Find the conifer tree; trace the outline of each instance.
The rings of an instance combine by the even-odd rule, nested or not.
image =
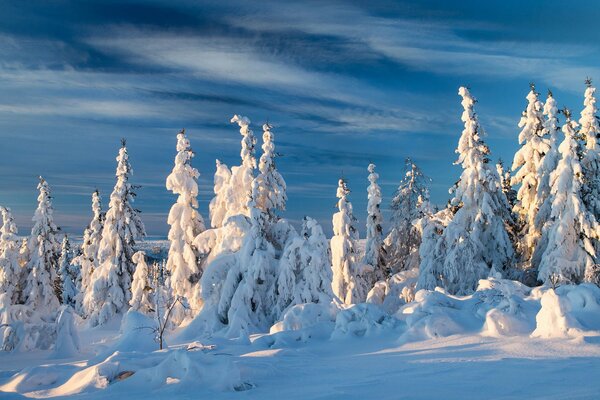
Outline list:
[[[339,211],[333,215],[333,231],[334,235],[331,240],[332,262],[333,271],[332,286],[333,292],[344,304],[353,304],[362,302],[366,299],[367,289],[362,276],[359,263],[357,259],[358,255],[357,243],[358,237],[358,232],[355,227],[356,220],[353,214],[352,204],[347,197],[350,192],[344,179],[339,179],[336,195],[338,199],[337,207]]]
[[[331,257],[329,245],[320,225],[313,219],[306,216],[303,220],[301,234],[289,241],[283,251],[279,264],[276,286],[276,308],[280,317],[288,307],[298,304],[307,303],[322,303],[331,301],[333,297],[331,284],[332,280]]]
[[[550,148],[548,139],[544,134],[543,107],[533,84],[527,96],[528,105],[518,125],[523,129],[519,135],[519,143],[523,146],[515,153],[512,169],[515,173],[511,182],[513,186],[520,185],[517,195],[517,201],[513,209],[519,219],[520,232],[517,249],[524,265],[529,265],[534,250],[541,235],[541,231],[535,227],[535,219],[541,203],[537,199],[538,187],[540,183],[538,172],[544,157]]]
[[[76,278],[71,266],[71,246],[67,235],[65,235],[62,242],[61,251],[61,255],[59,261],[59,278],[61,282],[61,304],[71,306],[75,306],[75,299],[77,292],[75,284]]]
[[[500,182],[502,187],[502,190],[506,197],[511,210],[511,213],[517,201],[517,192],[513,188],[511,184],[511,178],[512,172],[510,169],[506,169],[502,159],[499,159],[496,167],[498,174],[500,178]]]
[[[227,207],[228,201],[227,196],[228,186],[231,179],[231,172],[226,164],[217,159],[216,162],[216,171],[214,177],[214,188],[213,190],[215,195],[209,205],[211,224],[211,228],[219,228],[223,226],[225,216],[227,212]]]
[[[383,247],[383,236],[382,219],[380,207],[381,201],[381,190],[377,182],[379,176],[375,171],[375,164],[370,163],[368,167],[368,179],[370,183],[367,189],[368,196],[367,211],[365,255],[363,261],[365,272],[369,277],[368,284],[370,289],[374,283],[387,278],[388,272],[385,263],[385,251]]]
[[[0,229],[0,309],[16,304],[20,303],[23,287],[20,286],[21,282],[22,269],[19,263],[19,241],[17,236],[18,232],[16,224],[14,222],[10,209],[4,207],[0,207],[0,212],[2,215],[2,226]]]
[[[420,288],[435,289],[431,285],[438,281],[452,294],[468,294],[475,290],[479,280],[487,277],[492,273],[504,273],[510,268],[513,257],[512,245],[505,228],[505,221],[511,218],[507,215],[508,205],[502,189],[497,171],[489,163],[489,149],[482,138],[483,132],[473,108],[475,101],[466,87],[460,87],[459,94],[462,98],[464,128],[456,151],[459,155],[457,162],[463,169],[460,179],[455,187],[454,197],[450,203],[457,209],[435,245],[435,254],[428,267],[423,269],[420,274],[432,274],[430,277],[419,276]]]
[[[132,294],[130,302],[131,309],[148,315],[154,311],[154,303],[153,294],[154,290],[152,286],[152,277],[145,259],[145,252],[139,251],[132,256],[132,260],[136,265],[132,283]]]
[[[25,304],[40,312],[42,316],[52,318],[53,313],[57,310],[59,305],[60,287],[57,271],[58,271],[59,247],[56,237],[58,230],[53,220],[53,211],[50,188],[46,181],[41,177],[37,188],[39,189],[38,206],[32,219],[34,223],[27,245],[27,251],[29,255],[29,261],[26,267],[28,275],[24,293]]]
[[[584,176],[584,184],[582,188],[582,192],[583,200],[587,208],[594,216],[598,221],[600,218],[600,145],[597,143],[600,136],[600,125],[598,120],[595,93],[596,89],[592,84],[591,79],[587,78],[586,83],[584,107],[581,113],[581,117],[579,122],[581,126],[579,133],[584,138],[585,144],[585,148],[583,152],[583,157],[581,162]]]
[[[275,153],[274,135],[271,130],[272,126],[267,123],[263,125],[263,143],[262,147],[263,153],[260,158],[259,167],[259,173],[256,178],[258,190],[256,201],[257,206],[266,213],[270,221],[275,221],[277,217],[276,211],[284,211],[287,199],[286,188],[286,184],[283,178],[276,168],[275,163],[276,151]]]
[[[190,164],[194,154],[191,149],[189,141],[185,134],[185,130],[181,130],[177,136],[177,154],[175,158],[175,166],[166,181],[166,188],[178,196],[177,201],[171,208],[167,222],[171,227],[168,234],[170,245],[167,263],[167,269],[171,274],[170,282],[173,295],[181,298],[191,306],[187,307],[179,303],[173,310],[172,321],[177,325],[182,322],[189,310],[197,310],[202,306],[197,285],[202,272],[198,255],[193,243],[196,236],[205,230],[204,221],[198,210],[198,181],[199,172]]]
[[[102,236],[103,227],[105,216],[102,211],[100,194],[96,189],[92,194],[92,209],[93,217],[85,231],[84,230],[83,241],[81,248],[81,254],[73,259],[72,264],[79,266],[79,278],[77,284],[77,294],[75,300],[75,310],[82,316],[87,318],[94,306],[88,302],[92,301],[92,296],[87,294],[91,291],[92,283],[91,279],[95,270],[99,266],[98,251]]]
[[[597,278],[598,274],[595,263],[595,252],[593,240],[599,238],[600,228],[592,213],[586,208],[581,195],[581,190],[584,183],[583,171],[579,158],[579,144],[576,137],[577,123],[571,119],[570,111],[566,108],[563,112],[566,119],[562,129],[565,137],[558,150],[561,156],[556,169],[550,176],[552,202],[551,207],[551,220],[544,228],[544,237],[547,244],[541,258],[538,279],[549,284],[551,281],[579,283],[585,280],[598,284]]]
[[[256,139],[250,127],[250,120],[246,117],[235,115],[230,121],[239,125],[242,137],[240,154],[242,161],[242,165],[231,167],[231,178],[226,190],[227,211],[222,219],[225,223],[229,217],[240,215],[250,216],[250,211],[247,204],[248,198],[252,192],[252,183],[254,179],[254,171],[256,168],[256,160],[254,156],[255,151]]]
[[[102,232],[102,237],[98,251],[99,266],[94,271],[92,278],[92,290],[85,296],[90,296],[90,300],[83,300],[91,306],[89,321],[92,326],[103,324],[109,320],[117,313],[122,313],[128,308],[131,295],[131,286],[132,276],[135,268],[132,258],[135,241],[145,236],[145,228],[139,216],[139,211],[133,207],[133,203],[135,195],[134,188],[129,182],[129,177],[132,173],[125,141],[122,139],[122,146],[116,159],[117,163],[116,174],[117,181],[110,197],[110,201]]]
[[[405,162],[404,175],[395,193],[390,206],[392,211],[391,222],[391,229],[384,242],[388,267],[391,275],[404,270],[415,268],[419,266],[419,258],[418,251],[421,241],[421,234],[412,223],[423,217],[429,200],[429,191],[427,186],[429,181],[418,167],[411,159],[407,158]]]
[[[558,110],[555,100],[551,91],[548,91],[548,95],[544,107],[544,134],[548,139],[549,148],[545,155],[541,164],[538,169],[539,183],[537,193],[536,203],[541,204],[535,218],[535,226],[538,231],[543,232],[545,226],[551,222],[552,218],[552,204],[554,201],[554,197],[551,192],[551,175],[556,168],[561,156],[558,149],[560,144],[560,129],[558,119]],[[534,279],[526,279],[524,282],[530,285],[535,285],[537,281],[538,271],[542,256],[545,251],[547,244],[547,238],[542,235],[535,248],[531,261],[530,272]]]

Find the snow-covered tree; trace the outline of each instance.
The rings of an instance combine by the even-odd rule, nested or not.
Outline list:
[[[171,173],[166,179],[166,188],[178,196],[177,201],[171,208],[167,222],[171,227],[168,234],[170,245],[167,262],[167,269],[171,275],[170,282],[173,294],[187,301],[192,310],[197,310],[202,306],[197,285],[202,271],[199,258],[193,243],[198,234],[205,230],[204,221],[198,210],[198,181],[199,172],[190,164],[194,154],[190,147],[190,143],[183,129],[177,136],[177,154],[175,158],[175,165]],[[180,324],[186,316],[188,308],[178,306],[173,309],[173,320],[174,324]]]
[[[214,196],[209,205],[211,224],[211,228],[219,228],[223,226],[225,216],[227,212],[228,199],[227,198],[228,187],[231,177],[231,172],[226,164],[217,159],[216,162],[216,171],[214,177]]]
[[[538,188],[540,181],[538,172],[544,157],[550,147],[548,139],[544,133],[543,106],[533,85],[531,85],[531,91],[527,94],[528,105],[518,125],[522,128],[519,137],[519,143],[523,146],[515,153],[512,169],[515,173],[511,182],[513,186],[520,185],[517,195],[517,201],[513,209],[518,216],[521,229],[517,248],[523,264],[529,264],[534,250],[541,235],[541,231],[536,228],[535,220],[538,210],[541,205],[537,198]]]
[[[32,219],[34,223],[27,246],[30,259],[26,267],[28,272],[27,280],[24,292],[25,304],[31,307],[44,316],[52,318],[52,314],[59,309],[60,286],[58,276],[59,245],[56,238],[58,230],[53,220],[53,211],[50,188],[46,181],[41,176],[38,186],[39,193],[38,200],[38,206]]]
[[[75,301],[75,309],[82,317],[87,317],[95,304],[88,303],[94,299],[88,294],[91,289],[92,277],[94,270],[99,266],[98,257],[98,251],[101,240],[105,215],[102,211],[101,204],[101,199],[98,190],[95,190],[92,195],[92,209],[93,217],[85,231],[83,237],[83,242],[81,246],[81,254],[73,259],[72,264],[77,265],[80,271],[77,283],[77,293]]]
[[[587,208],[594,216],[596,220],[600,219],[600,146],[597,141],[600,137],[600,125],[598,120],[595,93],[596,89],[592,84],[591,80],[587,78],[586,83],[584,105],[579,122],[581,126],[579,133],[585,139],[585,147],[581,163],[583,168],[584,180],[582,191],[583,200]]]
[[[333,216],[333,231],[334,235],[331,240],[332,266],[333,270],[332,285],[333,292],[340,300],[346,304],[353,304],[365,301],[368,289],[364,280],[358,258],[358,251],[357,247],[358,233],[357,229],[355,228],[356,220],[353,214],[352,204],[347,197],[350,192],[344,179],[339,179],[336,195],[339,200],[337,204],[338,210]]]
[[[277,170],[275,166],[275,158],[278,154],[275,152],[274,135],[271,131],[272,126],[267,123],[263,125],[263,143],[262,147],[263,153],[260,158],[259,167],[259,173],[256,179],[258,186],[258,194],[256,200],[257,207],[264,211],[272,222],[275,220],[277,211],[284,211],[287,199],[286,188],[286,184],[282,176]]]
[[[132,310],[141,312],[145,314],[151,314],[154,310],[154,306],[152,278],[151,274],[145,259],[145,252],[139,251],[132,256],[132,260],[136,265],[132,283],[132,295],[129,303]]]
[[[61,304],[70,306],[74,306],[77,292],[75,282],[77,278],[74,274],[71,263],[72,256],[71,255],[71,246],[67,235],[65,235],[62,242],[61,251],[61,255],[59,261],[59,277],[61,284]]]
[[[303,303],[320,303],[332,301],[333,296],[331,283],[332,282],[331,256],[328,242],[320,225],[313,219],[306,216],[303,220],[301,234],[288,241],[279,262],[278,275],[276,285],[276,306],[279,317],[290,306]]]
[[[369,290],[375,282],[382,280],[387,278],[388,273],[385,262],[385,251],[383,247],[383,238],[382,217],[380,207],[382,199],[381,190],[377,182],[379,176],[375,171],[375,164],[371,163],[368,167],[368,179],[370,183],[367,189],[368,196],[366,230],[366,244],[363,262],[365,273],[369,278],[368,280]]]
[[[538,169],[539,183],[537,193],[536,203],[540,204],[534,223],[537,231],[543,232],[545,226],[552,222],[552,205],[554,198],[551,192],[551,175],[557,167],[559,160],[561,156],[558,149],[560,144],[559,138],[560,130],[558,119],[558,109],[554,98],[551,91],[548,91],[548,96],[544,106],[544,113],[545,117],[544,126],[544,134],[548,139],[549,148],[544,157],[541,164]],[[531,259],[531,264],[529,272],[531,279],[526,279],[525,283],[533,285],[537,282],[538,270],[541,259],[547,245],[547,238],[542,235],[536,246]]]
[[[593,240],[598,238],[600,234],[600,229],[593,215],[586,207],[581,196],[581,190],[584,183],[583,170],[578,156],[579,146],[576,136],[577,123],[571,119],[569,110],[564,109],[566,120],[562,130],[565,137],[559,148],[560,157],[556,170],[552,172],[550,179],[552,201],[551,214],[552,219],[544,228],[543,234],[547,244],[541,259],[538,278],[545,283],[556,279],[560,282],[580,283],[584,280],[593,282],[597,277]]]
[[[508,169],[505,168],[503,160],[499,159],[496,167],[500,180],[503,192],[506,197],[511,210],[513,209],[517,201],[517,191],[515,191],[511,183],[511,178],[512,172],[510,168]]]
[[[231,167],[231,177],[227,188],[226,195],[227,211],[223,218],[223,224],[230,217],[238,215],[250,216],[250,211],[247,204],[248,198],[252,192],[252,183],[254,179],[254,171],[256,168],[256,160],[254,156],[256,141],[253,131],[249,128],[250,124],[250,120],[246,117],[235,115],[230,121],[239,125],[242,137],[240,154],[242,161],[242,165]]]
[[[83,301],[91,306],[89,320],[92,326],[105,323],[116,314],[126,310],[130,301],[132,275],[135,268],[132,258],[135,241],[145,236],[145,229],[139,215],[139,211],[134,208],[133,203],[135,195],[134,188],[129,182],[129,177],[132,173],[125,141],[123,139],[122,146],[116,159],[117,163],[116,174],[117,181],[110,197],[109,209],[106,214],[98,254],[99,265],[94,271],[92,277],[92,287],[85,296],[90,298]]]
[[[423,268],[420,274],[432,274],[432,277],[419,277],[420,288],[433,289],[430,285],[438,279],[451,294],[468,294],[475,290],[479,280],[487,277],[492,273],[501,273],[510,268],[513,257],[513,249],[505,227],[505,221],[510,219],[510,215],[506,215],[508,208],[507,201],[502,189],[497,171],[489,162],[489,149],[482,139],[483,132],[473,108],[475,101],[466,87],[460,87],[459,94],[462,98],[464,128],[456,151],[459,155],[457,162],[463,169],[461,176],[454,189],[454,197],[450,202],[457,210],[451,220],[445,228],[434,248],[437,257],[430,260],[432,264],[427,268]]]
[[[390,232],[384,241],[384,247],[386,251],[386,262],[391,274],[418,267],[419,263],[418,251],[421,241],[421,235],[413,224],[413,222],[423,217],[429,201],[428,179],[411,159],[407,158],[405,162],[405,173],[395,193],[390,206],[392,211]]]
[[[266,329],[275,322],[275,298],[273,289],[275,282],[275,250],[267,238],[268,215],[258,207],[254,199],[258,197],[258,182],[254,181],[252,185],[252,193],[249,197],[248,206],[250,213],[250,229],[244,238],[242,247],[237,254],[237,268],[230,269],[225,280],[221,300],[221,306],[227,308],[227,335],[233,337],[245,337],[256,329]]]
[[[22,269],[19,263],[19,241],[17,235],[18,231],[9,208],[0,207],[0,211],[2,215],[2,226],[0,229],[0,309],[11,305],[18,304],[21,300],[21,293],[24,287],[21,287],[22,279]]]

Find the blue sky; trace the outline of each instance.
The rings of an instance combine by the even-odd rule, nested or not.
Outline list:
[[[454,150],[461,131],[459,85],[468,85],[479,100],[477,109],[494,157],[510,160],[517,147],[518,123],[530,82],[535,82],[542,95],[551,87],[560,105],[567,105],[580,114],[585,76],[600,78],[598,18],[600,7],[593,1],[568,4],[563,1],[528,2],[366,1],[203,1],[25,1],[0,0],[0,203],[13,209],[22,234],[27,232],[36,203],[37,175],[43,175],[53,187],[57,222],[66,232],[80,234],[90,218],[90,195],[97,186],[106,205],[114,182],[115,159],[121,137],[126,137],[134,172],[131,182],[142,185],[137,201],[150,235],[166,235],[166,214],[175,197],[164,188],[164,180],[172,168],[176,132],[185,126],[197,155],[193,163],[201,171],[199,205],[207,220],[216,157],[231,166],[239,163],[239,132],[228,120],[235,112],[249,117],[259,138],[261,124],[268,120],[275,129],[279,168],[287,182],[289,201],[285,217],[297,222],[304,214],[317,218],[330,233],[337,181],[341,175],[347,178],[359,224],[364,225],[368,162],[377,164],[384,196],[385,210],[402,174],[404,157],[411,156],[432,180],[432,201],[445,204],[449,188],[459,175]]]

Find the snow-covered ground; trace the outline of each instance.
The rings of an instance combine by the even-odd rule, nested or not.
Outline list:
[[[600,368],[600,289],[592,285],[566,286],[556,289],[531,289],[512,281],[490,279],[481,281],[475,294],[463,297],[451,296],[439,291],[419,291],[413,300],[391,315],[375,304],[363,304],[340,308],[315,304],[294,306],[269,334],[253,335],[250,341],[213,337],[193,341],[181,339],[191,335],[185,329],[173,332],[167,337],[168,349],[160,351],[147,327],[149,320],[141,314],[129,312],[122,324],[119,317],[104,326],[93,328],[80,327],[81,353],[65,358],[53,351],[6,352],[0,353],[0,398],[25,397],[40,398],[75,395],[79,398],[162,398],[327,399],[468,398],[597,399],[600,388],[597,372]]]

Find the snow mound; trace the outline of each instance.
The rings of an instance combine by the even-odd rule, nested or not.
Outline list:
[[[391,314],[397,312],[400,307],[414,300],[415,290],[419,272],[417,268],[400,272],[395,274],[386,280],[377,282],[367,295],[367,303],[378,304],[387,312]]]
[[[398,326],[398,321],[385,312],[382,308],[374,304],[363,303],[351,306],[338,312],[335,321],[335,326],[331,338],[336,339],[356,336],[359,337],[365,337],[377,335],[389,330],[392,330]]]
[[[338,310],[334,303],[325,304],[307,303],[293,306],[286,311],[281,320],[271,327],[270,332],[275,338],[275,343],[291,339],[298,341],[305,342],[309,339],[314,338],[326,339],[330,337],[335,325],[335,320]]]
[[[536,317],[536,327],[531,337],[550,338],[565,338],[600,335],[600,320],[598,316],[600,312],[600,290],[597,286],[589,284],[566,285],[553,289],[549,289],[541,294],[541,308]]]
[[[127,351],[150,352],[158,349],[158,345],[155,339],[156,335],[155,329],[157,324],[155,320],[137,311],[129,310],[123,317],[121,324],[121,335],[113,347],[113,351]]]

